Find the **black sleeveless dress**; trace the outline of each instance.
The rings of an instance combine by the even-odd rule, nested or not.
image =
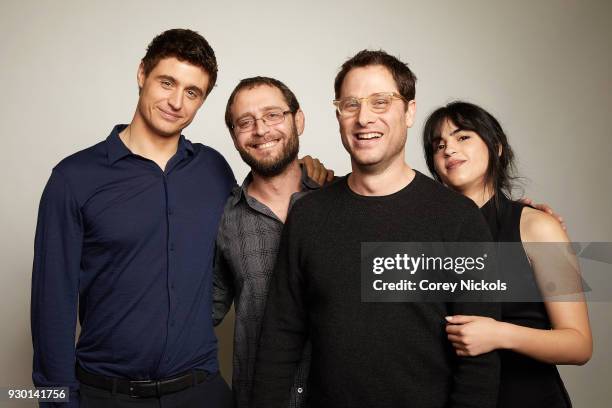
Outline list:
[[[566,408],[571,407],[571,402],[555,365],[543,363],[524,355],[507,350],[500,350],[501,364],[501,374],[498,408]],[[511,201],[500,193],[499,198],[499,209],[496,208],[494,197],[481,208],[483,214],[489,225],[494,240],[498,242],[520,242],[520,220],[522,211],[525,205],[517,202]],[[543,303],[529,302],[503,302],[502,307],[502,320],[509,323],[539,329],[551,329],[551,324]],[[525,271],[531,271],[528,278],[535,282],[529,261],[525,253],[521,251],[517,256],[521,259],[521,269]],[[506,271],[502,268],[500,272],[503,277],[514,271]]]

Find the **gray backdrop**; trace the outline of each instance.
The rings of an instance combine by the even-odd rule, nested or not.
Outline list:
[[[257,74],[278,77],[296,92],[306,115],[306,130],[301,139],[301,151],[318,157],[341,176],[350,170],[349,158],[341,146],[332,104],[334,76],[342,61],[362,48],[382,48],[408,62],[417,75],[417,122],[409,134],[406,157],[412,166],[426,173],[419,137],[425,116],[439,105],[459,97],[482,105],[500,119],[518,156],[520,172],[531,180],[525,189],[528,196],[550,204],[565,217],[573,241],[612,241],[610,163],[611,156],[612,72],[612,1],[398,1],[244,2],[190,0],[178,2],[132,1],[2,1],[0,8],[1,66],[0,133],[3,145],[0,255],[2,260],[0,317],[4,327],[0,334],[0,387],[29,385],[31,368],[29,304],[33,238],[39,197],[52,167],[67,155],[104,139],[114,124],[130,121],[137,100],[136,69],[148,43],[155,35],[168,28],[185,27],[201,32],[215,49],[221,67],[218,84],[186,133],[191,140],[211,145],[225,155],[240,180],[247,170],[235,151],[222,119],[227,97],[239,79]],[[612,335],[608,315],[612,310],[610,302],[589,305],[595,341],[594,357],[586,366],[560,368],[576,407],[604,407],[612,397],[609,374],[612,352],[607,346]],[[224,375],[230,375],[231,321],[226,321],[220,333]]]

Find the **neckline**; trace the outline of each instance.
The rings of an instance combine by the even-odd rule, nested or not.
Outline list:
[[[420,183],[421,177],[425,177],[417,170],[413,169],[415,173],[415,177],[406,186],[399,190],[393,193],[387,195],[377,196],[367,196],[356,193],[352,190],[348,184],[348,178],[351,173],[348,174],[341,179],[342,186],[345,191],[352,199],[360,201],[371,202],[379,202],[383,201],[392,200],[399,196],[407,193],[414,189],[415,184]]]

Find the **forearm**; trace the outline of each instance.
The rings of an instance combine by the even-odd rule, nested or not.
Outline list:
[[[499,344],[500,348],[507,349],[523,354],[540,361],[551,364],[568,364],[581,365],[586,363],[590,358],[592,350],[592,344],[591,339],[581,333],[579,330],[571,328],[553,329],[549,330],[537,329],[522,326],[504,322],[500,322],[499,339]]]
[[[31,326],[33,350],[33,373],[32,377],[35,387],[69,387],[72,395],[79,389],[75,374],[75,332],[78,296],[76,288],[67,288],[58,283],[57,276],[54,282],[49,282],[49,276],[39,276],[45,274],[36,268],[33,272],[31,307]]]
[[[75,375],[75,333],[77,306],[77,295],[66,291],[45,290],[51,285],[44,286],[39,278],[34,275],[32,297],[31,323],[33,350],[33,368],[32,379],[35,386],[40,387],[69,387],[69,403],[41,403],[40,406],[48,408],[55,407],[74,408],[79,406],[79,385]],[[66,296],[61,296],[62,292]]]

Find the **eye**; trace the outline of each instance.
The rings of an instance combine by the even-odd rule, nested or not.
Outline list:
[[[162,87],[166,89],[170,89],[172,86],[172,82],[168,80],[161,80],[160,82]]]
[[[385,98],[377,98],[373,100],[372,105],[374,107],[385,107],[388,105],[389,101]]]
[[[276,121],[280,119],[284,116],[282,112],[270,112],[265,115],[265,119],[269,121]]]
[[[187,90],[187,94],[188,98],[192,99],[196,99],[198,96],[198,94],[194,91],[193,90],[189,90],[188,92]]]
[[[445,145],[444,144],[440,142],[439,144],[438,142],[438,144],[434,146],[435,150],[441,150],[445,148]]]
[[[254,123],[254,119],[252,118],[242,118],[244,119],[240,119],[236,124],[237,127],[241,129],[246,129],[250,127]]]
[[[471,138],[469,135],[462,135],[458,137],[458,140],[461,141],[467,140]]]
[[[349,112],[358,110],[360,108],[360,104],[358,100],[356,99],[350,99],[343,101],[341,104],[341,110],[349,111]]]

